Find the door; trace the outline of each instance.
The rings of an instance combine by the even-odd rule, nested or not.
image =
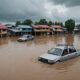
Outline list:
[[[31,40],[32,38],[32,36],[28,36],[28,39]]]
[[[63,61],[69,59],[68,49],[64,49],[64,50],[61,57],[60,61]]]
[[[27,36],[27,40],[30,40],[30,36]]]
[[[77,56],[77,53],[75,49],[69,48],[69,58],[72,58]]]

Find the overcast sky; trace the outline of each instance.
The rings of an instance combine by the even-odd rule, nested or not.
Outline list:
[[[64,21],[69,18],[72,18],[76,20],[76,22],[80,22],[80,0],[0,0],[0,20],[13,21],[28,19],[38,20],[42,18],[46,18],[47,20],[60,21]]]

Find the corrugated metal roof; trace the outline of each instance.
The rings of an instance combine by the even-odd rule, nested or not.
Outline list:
[[[9,29],[10,31],[15,32],[20,32],[20,30],[14,29]]]
[[[17,32],[32,32],[32,30],[25,30],[13,29],[8,29],[11,31],[16,33]]]
[[[46,25],[32,25],[33,28],[49,28],[50,30],[50,26]]]
[[[61,26],[57,25],[53,25],[52,28],[63,28]]]
[[[33,28],[31,26],[25,25],[20,25],[16,28]]]
[[[6,29],[8,28],[4,25],[0,23],[0,29]]]

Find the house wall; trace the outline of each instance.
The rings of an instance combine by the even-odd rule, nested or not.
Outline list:
[[[48,28],[36,28],[35,27],[34,32],[49,32],[51,30]]]
[[[32,29],[30,28],[22,28],[22,31],[25,32],[32,32]]]
[[[20,30],[22,32],[32,32],[32,28],[18,28],[18,30]]]
[[[6,36],[7,34],[7,29],[0,29],[0,37]]]
[[[52,31],[55,32],[63,32],[63,29],[61,28],[52,28]]]
[[[7,34],[7,30],[5,29],[0,29],[0,34]]]

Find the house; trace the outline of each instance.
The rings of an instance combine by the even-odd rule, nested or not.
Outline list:
[[[5,26],[9,29],[15,28],[15,25],[11,24],[5,24]]]
[[[30,33],[28,34],[32,33],[32,27],[27,25],[20,25],[16,28],[23,33]]]
[[[7,30],[6,26],[0,23],[0,37],[6,36],[7,34]]]
[[[74,30],[74,32],[79,32],[79,28],[77,27],[75,27]]]
[[[56,25],[55,25],[51,26],[51,28],[52,34],[56,33],[60,33],[64,32],[62,26]]]
[[[19,26],[13,29],[9,29],[10,34],[13,35],[20,35],[27,34],[31,34],[32,32],[32,27],[27,25],[17,25]]]
[[[49,34],[50,32],[50,26],[46,25],[32,25],[33,31],[33,32],[35,35],[39,34],[37,35],[45,34]]]

